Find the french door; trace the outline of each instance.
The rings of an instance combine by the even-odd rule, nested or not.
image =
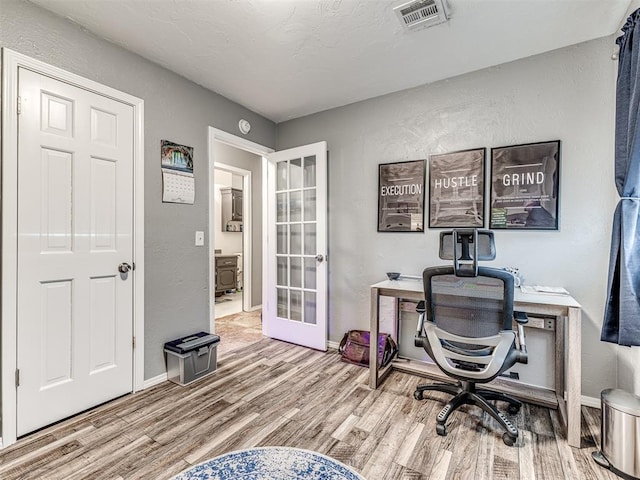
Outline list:
[[[327,146],[325,141],[269,154],[267,158],[267,260],[266,309],[263,308],[263,333],[270,337],[324,351],[327,347],[328,324],[327,319]]]

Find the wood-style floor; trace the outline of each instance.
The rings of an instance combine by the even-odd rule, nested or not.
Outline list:
[[[392,373],[377,391],[367,387],[368,373],[366,369],[341,362],[335,350],[324,353],[257,336],[254,343],[219,354],[217,373],[185,387],[166,382],[138,393],[126,396],[24,438],[11,447],[0,452],[0,479],[167,479],[192,465],[230,451],[256,446],[281,445],[313,450],[335,458],[359,471],[368,480],[407,479],[521,479],[618,479],[590,459],[599,441],[599,410],[583,407],[582,449],[568,447],[561,431],[556,411],[525,404],[514,420],[520,430],[520,437],[515,447],[505,447],[495,421],[474,407],[465,407],[451,416],[446,438],[435,433],[435,417],[448,396],[429,392],[423,402],[413,399],[413,390],[423,379],[397,372]]]

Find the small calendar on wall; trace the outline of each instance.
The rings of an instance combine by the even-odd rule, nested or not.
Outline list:
[[[192,173],[191,174],[173,171],[168,169],[163,169],[163,202],[193,204],[195,196],[194,177]]]
[[[193,148],[187,146],[176,144],[166,140],[161,140],[161,160],[163,183],[163,202],[174,203],[193,204],[195,197],[195,186],[193,170]]]

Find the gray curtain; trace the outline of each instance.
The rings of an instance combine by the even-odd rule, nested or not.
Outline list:
[[[640,9],[638,9],[628,19],[622,30],[623,34],[616,41],[620,48],[616,96],[615,154],[615,184],[621,198],[615,211],[613,225],[608,282],[608,291],[601,340],[627,346],[640,345],[640,165]]]

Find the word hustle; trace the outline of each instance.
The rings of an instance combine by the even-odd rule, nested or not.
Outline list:
[[[422,185],[418,184],[406,184],[404,185],[395,185],[381,186],[381,196],[390,196],[411,195],[422,194]]]
[[[452,188],[458,188],[473,187],[478,186],[478,182],[477,175],[470,176],[452,177],[438,178],[434,180],[434,187],[447,189]]]

